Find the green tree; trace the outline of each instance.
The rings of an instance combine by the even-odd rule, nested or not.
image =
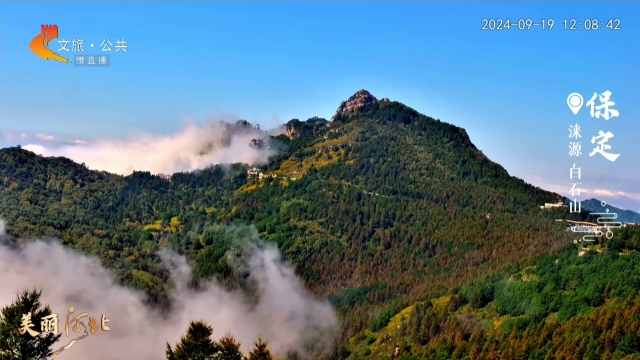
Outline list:
[[[275,360],[269,349],[267,342],[259,338],[251,352],[249,354],[247,360]]]
[[[230,333],[226,333],[218,342],[219,350],[215,357],[216,360],[244,360],[244,356],[240,351],[240,345]]]
[[[187,331],[186,335],[182,337],[179,343],[178,343],[173,350],[169,344],[166,345],[166,354],[167,360],[209,360],[214,359],[219,347],[211,338],[213,331],[212,327],[202,321],[196,321],[191,323]]]
[[[25,290],[21,293],[17,294],[17,299],[11,304],[2,309],[0,315],[0,360],[45,360],[52,356],[52,346],[59,339],[61,335],[50,332],[42,334],[40,324],[45,317],[52,315],[51,309],[47,306],[42,306],[40,302],[41,291],[33,290]],[[30,313],[30,327],[25,328],[27,317]]]
[[[629,332],[624,335],[620,341],[617,346],[616,351],[622,355],[627,355],[637,353],[640,348],[638,341],[637,335],[633,332]]]

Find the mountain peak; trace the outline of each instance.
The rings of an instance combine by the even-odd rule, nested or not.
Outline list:
[[[332,121],[339,115],[347,113],[352,112],[366,105],[373,103],[379,102],[377,98],[372,95],[371,93],[364,89],[360,89],[352,96],[346,101],[342,101],[335,114],[332,119]]]

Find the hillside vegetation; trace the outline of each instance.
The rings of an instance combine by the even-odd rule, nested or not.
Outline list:
[[[640,225],[621,229],[615,239],[604,244],[571,249],[555,256],[544,256],[534,265],[513,273],[488,277],[464,287],[452,289],[447,295],[416,303],[401,310],[382,312],[370,327],[351,339],[354,358],[383,359],[562,359],[638,359],[640,354],[640,256],[637,250],[640,243]]]
[[[450,315],[464,310],[447,304],[445,313],[436,313],[433,300],[459,290],[480,278],[492,279],[536,263],[541,256],[558,254],[574,244],[564,226],[553,219],[570,217],[566,209],[540,210],[539,204],[564,200],[557,194],[545,191],[514,177],[475,148],[464,129],[427,117],[398,102],[375,101],[348,113],[339,113],[330,123],[293,120],[286,125],[293,135],[271,139],[284,150],[262,171],[277,177],[247,178],[246,164],[215,166],[192,173],[177,173],[167,180],[143,171],[125,177],[94,171],[64,158],[45,158],[19,148],[0,149],[0,216],[6,221],[9,234],[15,238],[56,237],[65,245],[99,257],[107,267],[114,269],[121,283],[146,291],[153,303],[165,304],[167,275],[159,266],[156,251],[168,246],[188,256],[194,264],[196,278],[216,276],[223,280],[230,275],[224,256],[239,234],[229,231],[229,225],[254,225],[266,241],[277,244],[287,260],[292,262],[308,288],[318,295],[330,298],[342,315],[344,325],[332,354],[339,359],[368,357],[381,348],[379,331],[393,322],[402,332],[385,337],[411,339],[401,345],[416,349],[454,349],[461,343],[436,341],[440,330],[426,334],[417,330],[425,327],[397,318],[398,314],[410,320],[414,312],[445,329],[455,325]],[[500,309],[498,298],[488,296],[475,311],[514,317],[522,316],[522,304],[515,310]],[[509,338],[484,332],[485,343],[495,347],[487,351],[499,352]],[[587,212],[571,218],[587,219]],[[514,323],[513,328],[526,329],[525,325]],[[499,280],[486,280],[495,288]],[[472,333],[478,329],[470,319]]]

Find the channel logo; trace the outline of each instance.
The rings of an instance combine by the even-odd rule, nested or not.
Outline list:
[[[30,44],[30,48],[33,53],[39,57],[45,60],[54,60],[67,63],[71,63],[69,60],[53,52],[48,46],[50,41],[58,38],[58,25],[41,25],[41,33],[34,37]]]

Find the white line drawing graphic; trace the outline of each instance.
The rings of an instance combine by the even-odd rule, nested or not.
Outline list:
[[[604,210],[607,212],[601,213],[593,213],[591,214],[600,216],[596,219],[598,225],[591,225],[583,226],[585,225],[570,226],[570,231],[578,233],[588,233],[581,238],[583,239],[574,240],[574,243],[583,242],[593,242],[604,235],[608,239],[613,239],[613,233],[612,229],[616,229],[621,228],[623,224],[619,221],[615,221],[618,217],[618,213],[610,213],[608,208]],[[605,207],[606,206],[606,202],[602,201],[600,206]]]

